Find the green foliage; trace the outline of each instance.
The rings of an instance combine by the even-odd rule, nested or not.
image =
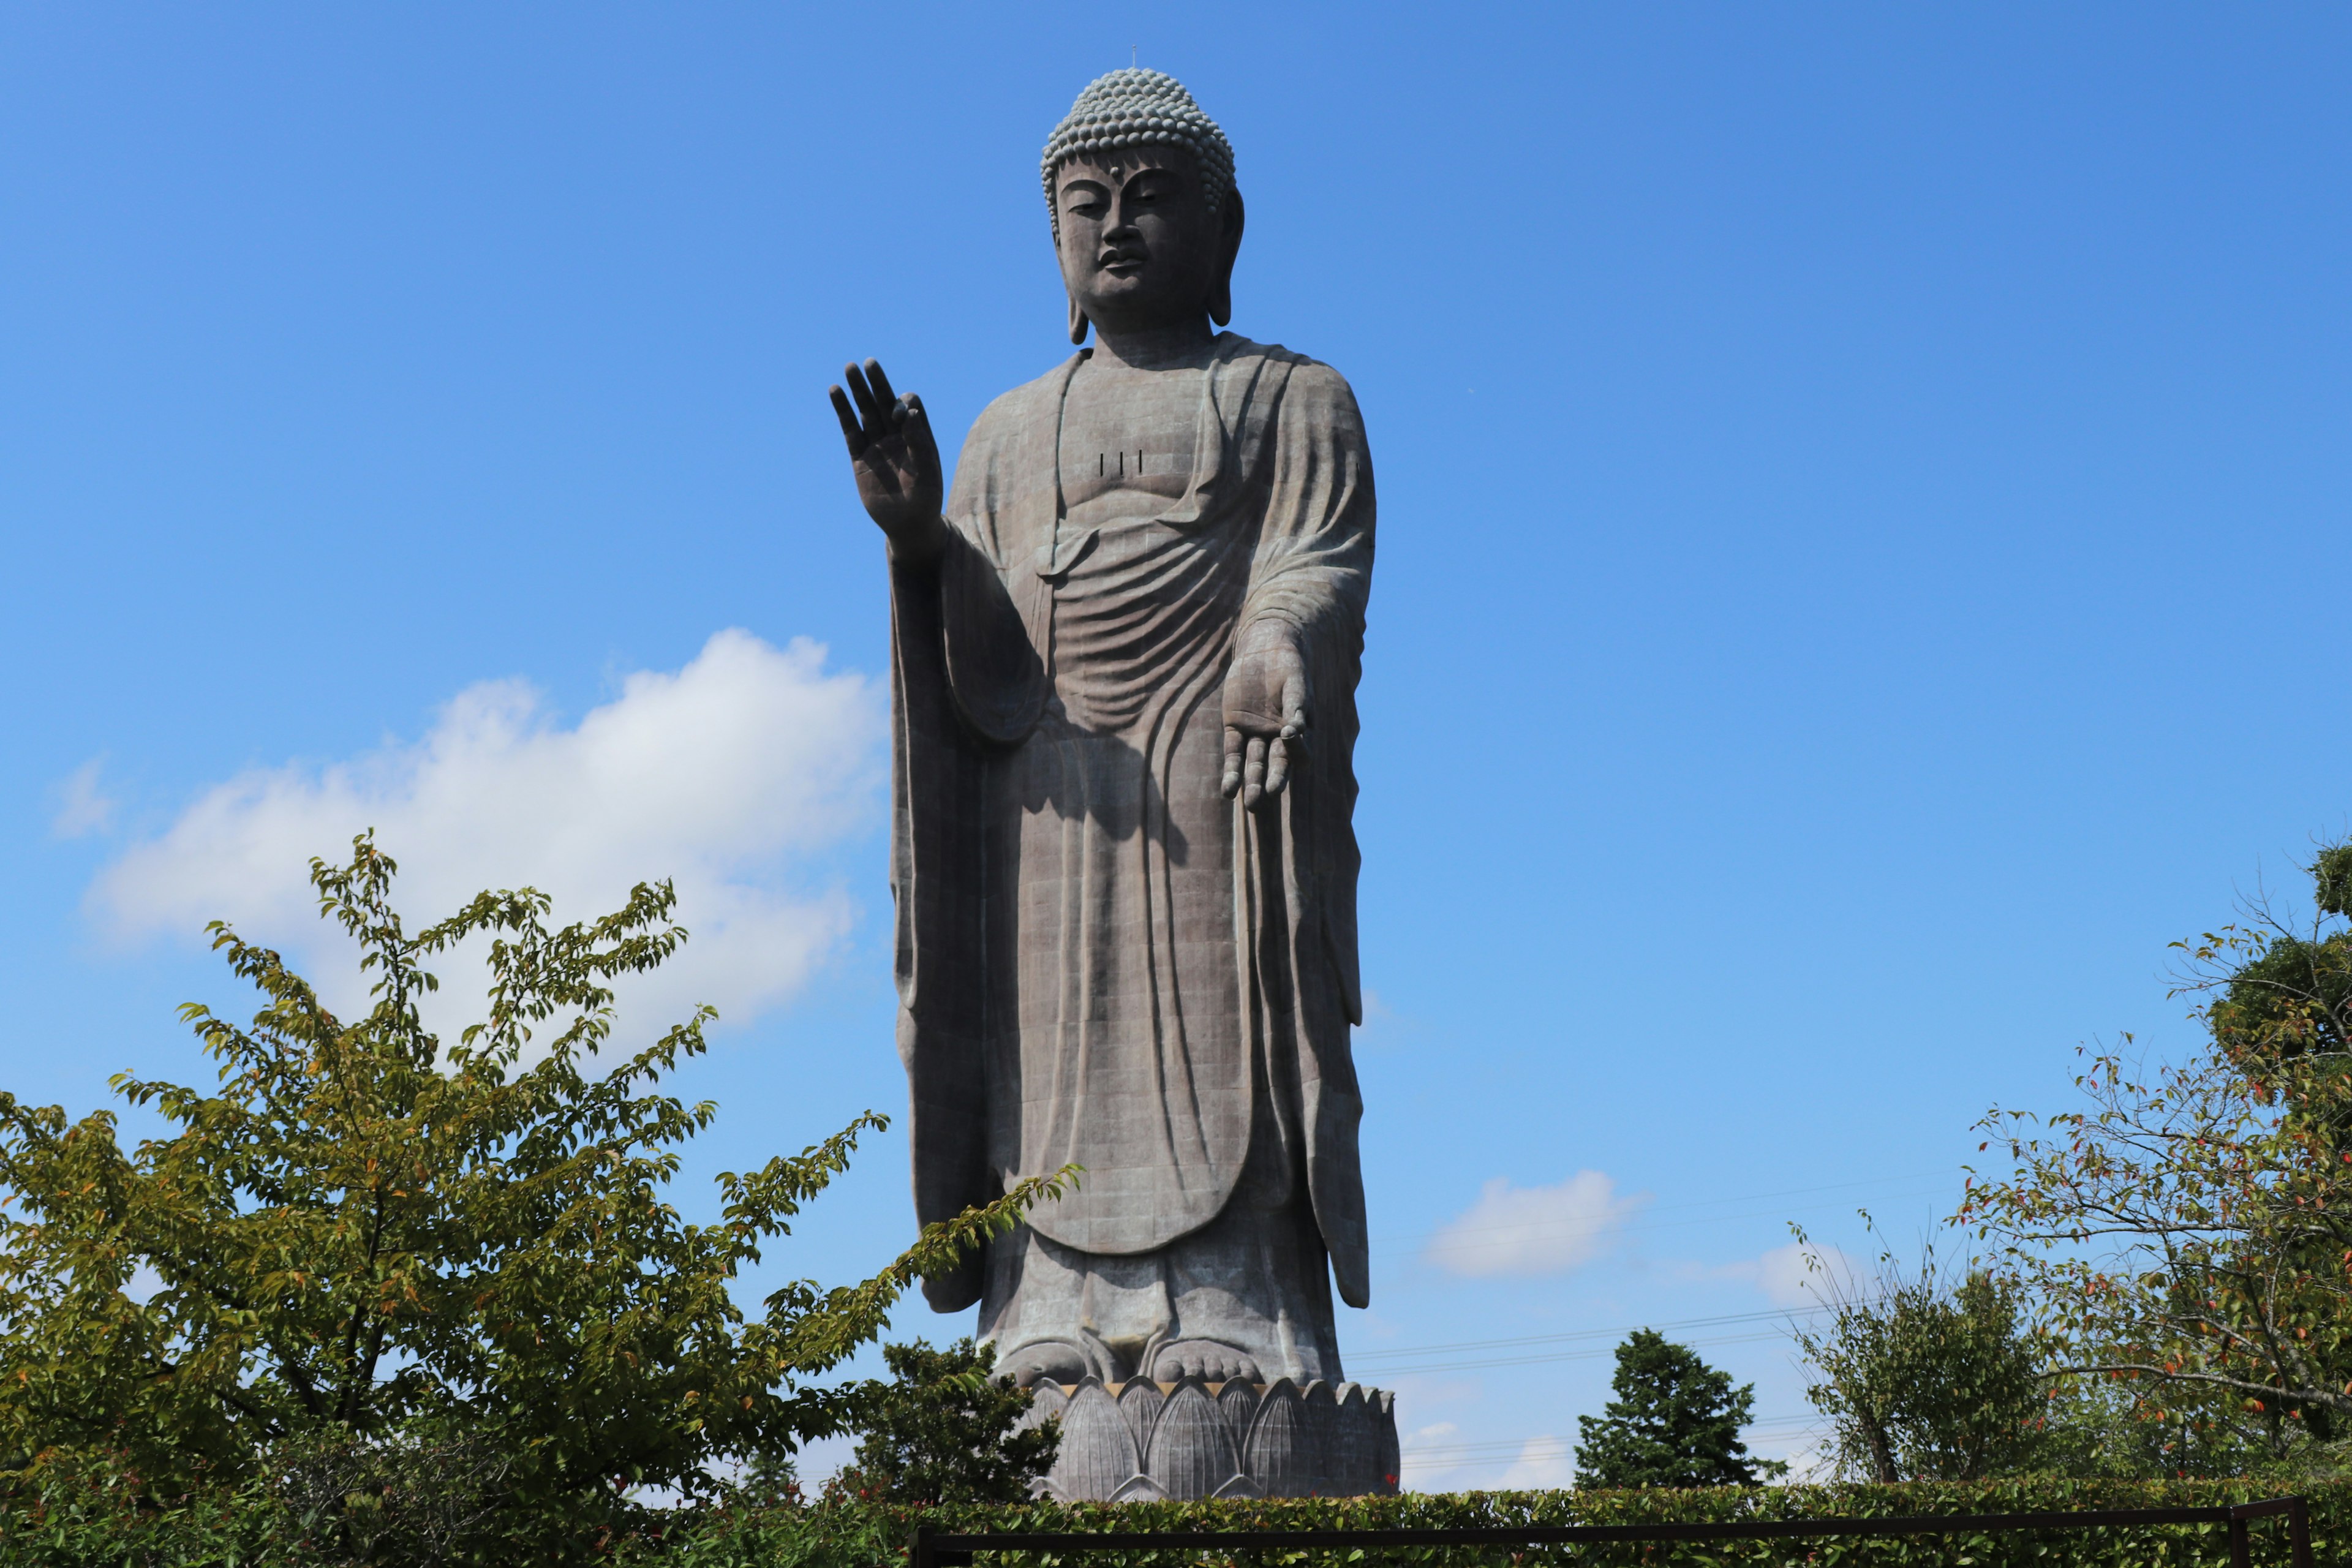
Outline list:
[[[2084,1374],[2058,1379],[2051,1392],[2042,1466],[2053,1472],[2085,1477],[2161,1479],[2225,1479],[2263,1473],[2268,1484],[2278,1489],[2296,1489],[2303,1478],[2282,1472],[2279,1460],[2265,1444],[2251,1441],[2217,1401],[2189,1386]]]
[[[2153,1481],[2009,1478],[1985,1482],[1517,1493],[1414,1494],[1385,1498],[1123,1504],[908,1505],[843,1499],[820,1507],[698,1507],[641,1516],[636,1527],[610,1540],[604,1558],[620,1568],[890,1568],[903,1563],[911,1530],[1056,1531],[1392,1528],[1707,1522],[2216,1506],[2280,1495],[2261,1481]],[[981,1568],[1192,1568],[1241,1563],[1270,1568],[1346,1568],[1377,1560],[1423,1568],[2221,1568],[2229,1563],[2225,1531],[2211,1525],[1925,1537],[1632,1544],[1513,1550],[1412,1547],[1379,1552],[1202,1552],[1192,1548],[1096,1555],[985,1554]],[[93,1479],[78,1482],[52,1470],[46,1495],[0,1505],[0,1560],[13,1568],[88,1568],[116,1564],[213,1568],[335,1568],[317,1543],[271,1536],[257,1490],[226,1490],[154,1510]],[[2352,1481],[2301,1488],[2312,1503],[2314,1561],[2326,1564],[2352,1559]],[[2284,1528],[2269,1521],[2252,1527],[2255,1568],[2285,1568]]]
[[[835,1490],[897,1502],[1011,1502],[1023,1500],[1053,1464],[1061,1434],[1058,1421],[1016,1431],[1032,1401],[1031,1394],[993,1378],[994,1349],[966,1339],[937,1351],[923,1342],[886,1347],[885,1357],[894,1380],[866,1383],[857,1390],[859,1442],[852,1464],[835,1482]]]
[[[2310,869],[2314,883],[2314,906],[2323,914],[2342,917],[2352,916],[2352,843],[2331,846],[2323,849]]]
[[[2060,1458],[2053,1430],[2045,1350],[2029,1331],[2021,1289],[1979,1268],[1969,1268],[1956,1282],[1939,1271],[1930,1246],[1915,1274],[1906,1274],[1883,1252],[1876,1279],[1856,1289],[1815,1268],[1813,1279],[1831,1312],[1825,1328],[1795,1331],[1800,1350],[1820,1376],[1808,1395],[1832,1425],[1836,1469],[1846,1478],[1889,1483],[1903,1480],[1967,1480],[2044,1468]]]
[[[2311,916],[2291,926],[2265,902],[2249,906],[2246,922],[2183,944],[2178,992],[2196,998],[2210,1043],[2185,1063],[2145,1068],[2119,1052],[2099,1052],[2076,1081],[2089,1106],[2044,1118],[1995,1109],[1981,1126],[2011,1156],[2008,1173],[1971,1184],[1957,1220],[2000,1242],[2004,1265],[2046,1310],[2046,1326],[2065,1346],[2064,1368],[2125,1379],[2151,1419],[2182,1419],[2217,1447],[2255,1447],[2275,1460],[2328,1467],[2352,1429],[2352,929],[2343,918],[2352,885],[2352,846],[2333,846],[2311,866],[2315,895]]]
[[[1617,1348],[1612,1389],[1616,1395],[1599,1417],[1580,1416],[1576,1476],[1578,1486],[1617,1489],[1748,1486],[1785,1469],[1779,1462],[1752,1459],[1737,1434],[1752,1416],[1753,1384],[1733,1389],[1729,1374],[1707,1366],[1696,1353],[1649,1330],[1639,1330]]]
[[[498,1497],[499,1531],[521,1543],[506,1560],[562,1559],[635,1517],[631,1491],[653,1485],[700,1496],[716,1463],[781,1451],[843,1426],[847,1395],[807,1384],[876,1335],[906,1285],[1012,1223],[1052,1184],[1031,1184],[926,1235],[883,1273],[852,1289],[787,1283],[749,1318],[730,1294],[734,1278],[844,1166],[872,1114],[803,1153],[719,1179],[720,1222],[691,1226],[661,1196],[687,1142],[716,1114],[654,1089],[703,1044],[708,1008],[597,1072],[590,1061],[611,1040],[614,978],[655,968],[682,942],[668,887],[639,886],[617,913],[555,930],[537,892],[489,893],[413,936],[390,903],[394,865],[362,837],[348,867],[312,866],[321,908],[358,945],[373,1003],[357,1019],[338,1018],[278,956],[215,925],[215,945],[267,1001],[248,1028],[194,1005],[184,1012],[219,1068],[212,1091],[122,1076],[118,1092],[160,1114],[171,1131],[124,1153],[105,1111],[78,1121],[0,1094],[0,1462],[23,1496],[47,1497],[42,1471],[105,1476],[152,1510],[251,1481],[278,1511],[305,1511],[349,1553],[392,1560],[394,1535],[421,1552],[486,1507],[465,1488]],[[471,937],[489,938],[487,1017],[447,1043],[426,1030],[417,1005],[437,984],[421,965]]]
[[[188,1494],[158,1498],[144,1478],[121,1467],[120,1455],[59,1454],[0,1492],[0,1560],[13,1568],[109,1568],[170,1564],[176,1568],[247,1568],[266,1563],[289,1568],[327,1568],[285,1531],[258,1482],[204,1487]]]
[[[2277,1495],[2256,1483],[2112,1481],[2018,1478],[1982,1482],[1517,1493],[1413,1494],[1388,1498],[1212,1501],[1184,1503],[969,1505],[930,1508],[861,1505],[681,1518],[660,1538],[620,1542],[614,1557],[625,1568],[887,1568],[900,1563],[914,1527],[1003,1531],[1454,1527],[1762,1521],[1839,1516],[1896,1517],[2189,1506],[2206,1507]],[[1185,1548],[1095,1555],[981,1554],[980,1568],[1197,1568],[1237,1563],[1271,1568],[1346,1568],[1373,1563],[1447,1568],[2225,1568],[2230,1554],[2220,1525],[1992,1534],[1963,1531],[1946,1536],[1597,1545],[1501,1549],[1423,1547],[1238,1552]],[[2352,1484],[2332,1483],[2313,1492],[2315,1561],[2340,1563],[2352,1549]],[[2284,1528],[2270,1521],[2254,1525],[2255,1568],[2286,1568]]]

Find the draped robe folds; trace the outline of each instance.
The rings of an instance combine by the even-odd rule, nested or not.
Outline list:
[[[910,1078],[915,1201],[925,1224],[995,1198],[1014,1180],[1083,1165],[1077,1189],[1029,1216],[1034,1233],[1078,1254],[1133,1257],[1165,1248],[1216,1220],[1245,1183],[1302,1188],[1343,1300],[1367,1303],[1369,1264],[1356,1133],[1361,1108],[1348,1033],[1361,1016],[1356,936],[1355,701],[1373,545],[1374,495],[1360,418],[1345,381],[1317,361],[1223,333],[1206,363],[1189,489],[1155,515],[1077,528],[1064,505],[1058,453],[1065,396],[1085,353],[990,405],[970,433],[946,509],[948,543],[934,562],[892,565],[896,952],[899,1048]],[[1267,621],[1286,626],[1308,666],[1311,728],[1283,793],[1254,810],[1220,797],[1223,683],[1243,636]],[[934,1308],[956,1310],[982,1297],[982,1260],[924,1281]]]

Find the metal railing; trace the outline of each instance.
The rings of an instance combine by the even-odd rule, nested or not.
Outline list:
[[[1123,1551],[1181,1549],[1245,1551],[1283,1549],[1475,1546],[1518,1547],[1556,1544],[1696,1542],[1861,1536],[1905,1536],[2194,1524],[2225,1524],[2232,1568],[2252,1568],[2249,1521],[2269,1516],[2286,1515],[2293,1568],[2313,1568],[2306,1500],[2299,1496],[2228,1506],[1881,1518],[1837,1517],[1810,1520],[1719,1523],[1298,1530],[944,1532],[922,1525],[912,1532],[910,1568],[965,1568],[976,1552],[1024,1551],[1078,1554]]]

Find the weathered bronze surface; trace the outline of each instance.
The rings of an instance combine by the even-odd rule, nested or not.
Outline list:
[[[1223,136],[1170,78],[1125,70],[1090,85],[1049,145],[1045,173],[1073,339],[1095,344],[989,405],[967,439],[949,493],[924,408],[869,359],[832,390],[865,507],[887,536],[893,604],[898,1040],[910,1077],[916,1209],[930,1222],[1069,1163],[1085,1167],[1079,1188],[926,1292],[941,1311],[981,1303],[981,1330],[1023,1383],[1341,1384],[1330,1294],[1366,1305],[1369,1271],[1349,1027],[1360,1020],[1351,748],[1375,521],[1371,466],[1354,396],[1337,372],[1307,357],[1222,331],[1244,216]]]

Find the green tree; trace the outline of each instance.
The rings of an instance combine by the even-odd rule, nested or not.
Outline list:
[[[2044,1468],[2056,1458],[2045,1347],[2032,1334],[2020,1287],[1975,1267],[1955,1280],[1938,1269],[1930,1246],[1915,1273],[1906,1273],[1885,1252],[1875,1279],[1857,1289],[1814,1266],[1815,1289],[1830,1310],[1826,1326],[1795,1332],[1801,1351],[1820,1376],[1807,1394],[1832,1424],[1836,1468],[1849,1478],[1877,1481],[1967,1480]]]
[[[1750,1485],[1786,1470],[1780,1462],[1750,1458],[1738,1431],[1752,1417],[1753,1384],[1733,1388],[1729,1374],[1707,1366],[1695,1352],[1646,1329],[1634,1331],[1617,1350],[1612,1388],[1616,1396],[1599,1417],[1580,1415],[1575,1479],[1579,1487],[1630,1489]]]
[[[1031,1406],[1031,1393],[993,1378],[994,1349],[967,1338],[938,1351],[923,1342],[885,1348],[892,1381],[868,1383],[858,1390],[860,1445],[836,1484],[839,1491],[902,1503],[1025,1501],[1034,1483],[1052,1467],[1061,1436],[1058,1420],[1025,1428],[1021,1426]]]
[[[2064,1343],[2064,1370],[2125,1380],[2152,1417],[2189,1414],[2229,1425],[2214,1442],[2250,1444],[2274,1458],[2352,1435],[2352,844],[2328,847],[2309,868],[2314,894],[2309,913],[2285,918],[2267,899],[2247,904],[2241,921],[2180,944],[2176,994],[2190,996],[2209,1035],[2205,1047],[2180,1063],[2142,1065],[2121,1049],[2095,1052],[2076,1082],[2088,1105],[2043,1118],[1995,1107],[1980,1126],[2010,1156],[2008,1171],[1971,1184],[1958,1219],[2000,1244],[2006,1266],[2043,1306],[2049,1330]]]
[[[373,1000],[362,1016],[339,1018],[279,957],[215,924],[215,945],[266,1000],[248,1028],[194,1005],[183,1011],[219,1069],[213,1090],[120,1076],[119,1094],[160,1114],[169,1131],[124,1152],[107,1111],[79,1121],[0,1094],[0,1468],[23,1473],[105,1454],[157,1498],[305,1465],[324,1474],[454,1451],[497,1456],[498,1526],[522,1543],[507,1560],[560,1557],[627,1514],[634,1488],[707,1493],[713,1468],[839,1430],[851,1409],[847,1392],[810,1384],[877,1333],[907,1284],[1010,1225],[1067,1173],[930,1229],[878,1276],[851,1288],[785,1283],[748,1317],[730,1287],[884,1120],[869,1114],[819,1145],[719,1179],[718,1223],[688,1224],[663,1196],[683,1143],[709,1124],[716,1110],[656,1092],[656,1084],[703,1047],[709,1009],[593,1071],[614,1028],[613,980],[657,966],[683,942],[668,886],[639,886],[617,913],[554,929],[538,892],[489,893],[412,936],[391,904],[394,864],[362,836],[347,867],[311,866],[321,910],[356,942]],[[474,936],[489,938],[487,1015],[450,1042],[427,1031],[417,1005],[437,984],[423,964]]]
[[[2076,1477],[2157,1479],[2237,1478],[2273,1467],[2274,1458],[2263,1439],[2252,1440],[2227,1400],[2190,1386],[2105,1373],[2063,1376],[2052,1385],[2044,1468],[2053,1473]]]
[[[232,1491],[217,1488],[212,1497],[258,1515],[258,1536],[275,1547],[281,1562],[309,1560],[357,1564],[441,1564],[463,1562],[487,1545],[504,1501],[503,1483],[512,1461],[475,1435],[428,1432],[413,1423],[364,1436],[326,1426],[274,1443],[263,1458],[261,1483]],[[47,1486],[43,1501],[54,1500],[65,1487]]]

